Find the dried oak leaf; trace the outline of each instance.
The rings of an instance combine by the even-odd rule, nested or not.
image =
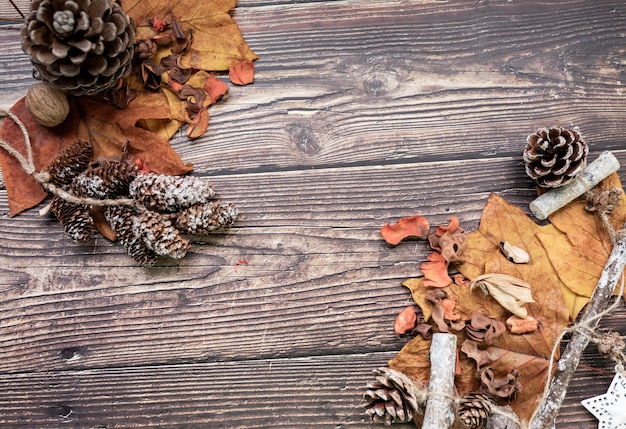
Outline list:
[[[406,217],[399,220],[395,223],[386,225],[381,228],[380,233],[388,244],[393,245],[397,245],[404,239],[408,237],[426,237],[430,227],[427,219],[421,216],[415,216],[411,217]]]
[[[168,17],[173,16],[184,33],[190,31],[193,35],[193,41],[181,55],[177,62],[181,68],[211,71],[225,71],[238,62],[255,60],[257,57],[244,40],[237,24],[229,13],[237,4],[237,0],[209,0],[205,1],[191,0],[179,0],[175,2],[170,2],[159,0],[122,0],[122,6],[128,15],[134,19],[137,24],[137,39],[148,38],[155,34],[150,24],[150,19],[156,16]]]
[[[189,173],[192,169],[191,165],[183,163],[179,156],[171,147],[168,141],[134,125],[141,118],[161,118],[169,116],[169,108],[153,98],[132,101],[128,108],[121,110],[86,97],[70,98],[70,113],[65,122],[55,128],[46,128],[39,125],[25,107],[23,98],[17,102],[10,110],[21,119],[30,135],[35,167],[40,170],[46,167],[63,147],[79,139],[87,140],[93,145],[93,158],[121,157],[123,147],[127,147],[128,153],[133,157],[143,159],[154,172],[173,175]],[[12,156],[1,149],[0,154],[0,165],[4,175],[9,203],[10,215],[13,216],[41,202],[47,196],[40,185],[26,173]],[[17,125],[12,120],[4,120],[0,129],[0,138],[6,141],[19,151],[25,153],[24,139]]]
[[[507,274],[524,280],[533,285],[532,294],[535,302],[527,304],[528,313],[541,323],[542,329],[523,335],[516,335],[506,331],[485,350],[495,375],[508,374],[513,368],[519,372],[518,381],[523,388],[511,403],[513,410],[523,419],[528,419],[534,410],[533,404],[540,395],[547,377],[548,360],[554,343],[559,335],[569,322],[569,312],[563,299],[562,284],[548,257],[547,252],[535,234],[539,231],[558,231],[552,225],[538,226],[519,209],[493,194],[489,199],[483,211],[479,230],[467,234],[468,245],[464,255],[465,262],[456,268],[469,279],[490,272]],[[457,298],[456,312],[461,315],[461,320],[469,320],[475,311],[479,311],[486,316],[504,323],[511,314],[492,298],[469,292],[469,287],[452,284],[445,289],[449,295]],[[416,339],[410,340],[396,357],[390,361],[389,366],[419,380],[429,380],[429,369],[422,365],[413,366],[413,359],[421,362],[429,356],[418,356],[422,347],[417,347]],[[478,390],[478,372],[473,360],[461,353],[462,374],[454,382],[460,396]],[[500,252],[499,245],[502,240],[522,244],[530,255],[532,264],[513,264]],[[424,279],[410,279],[402,283],[411,290],[414,301],[420,306],[425,318],[432,314],[433,305],[424,301],[428,288],[423,287]],[[466,339],[464,334],[458,334],[461,340]]]

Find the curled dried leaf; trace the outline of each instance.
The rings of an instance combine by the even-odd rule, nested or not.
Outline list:
[[[469,287],[470,283],[470,280],[466,278],[463,274],[455,274],[453,277],[453,281],[456,285],[464,287]]]
[[[500,241],[500,248],[505,257],[510,261],[514,263],[521,264],[530,263],[530,257],[528,253],[524,250],[519,247],[512,245],[506,241]]]
[[[417,321],[417,314],[413,306],[408,306],[399,313],[394,322],[394,330],[397,335],[402,335],[414,329]]]
[[[419,334],[425,339],[428,340],[432,339],[432,327],[430,324],[424,323],[420,323],[415,327],[414,331]]]
[[[461,331],[465,326],[465,322],[459,320],[460,316],[454,313],[454,307],[456,304],[456,298],[448,296],[447,292],[441,289],[435,289],[428,293],[425,297],[427,300],[434,304],[434,305],[431,315],[432,319],[436,324],[440,332],[449,332],[450,328],[456,331]]]
[[[537,320],[531,316],[527,316],[526,318],[522,319],[517,316],[513,315],[506,320],[506,325],[510,332],[514,334],[522,334],[529,333],[537,331],[539,324],[538,320]]]
[[[459,219],[455,216],[451,216],[449,225],[441,225],[437,226],[435,230],[435,234],[441,237],[447,232],[452,234],[458,232],[463,233],[464,229],[460,227],[460,223]]]
[[[426,218],[419,216],[414,216],[412,217],[406,217],[393,224],[389,224],[382,227],[380,231],[381,234],[387,243],[391,245],[397,245],[404,239],[408,237],[426,237],[428,233],[430,226]]]
[[[452,281],[448,274],[448,265],[444,257],[440,253],[434,252],[427,257],[428,261],[424,263],[420,266],[420,270],[423,274],[425,279],[423,283],[424,287],[445,287],[450,285]]]
[[[477,287],[481,289],[485,295],[490,295],[501,305],[515,315],[523,319],[527,317],[528,313],[524,304],[534,302],[531,293],[531,285],[523,280],[509,275],[492,273],[479,276],[472,280],[470,284],[470,291]]]
[[[508,400],[512,400],[516,393],[521,390],[521,385],[518,380],[519,376],[517,371],[514,369],[508,373],[498,377],[494,373],[493,369],[490,367],[486,367],[479,371],[479,376],[481,383],[481,391],[488,393],[498,398]]]
[[[496,339],[506,331],[505,325],[499,321],[488,317],[478,312],[474,312],[469,323],[466,327],[466,333],[471,340],[478,342],[483,342],[489,345],[493,344]]]

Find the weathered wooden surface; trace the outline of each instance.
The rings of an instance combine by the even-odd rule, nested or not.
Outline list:
[[[593,156],[609,149],[626,165],[626,101],[624,97],[626,10],[621,0],[544,2],[389,1],[385,0],[316,1],[242,0],[233,13],[251,47],[260,57],[253,86],[232,87],[229,100],[211,109],[210,131],[194,144],[176,136],[173,144],[184,160],[193,163],[199,176],[210,177],[223,199],[237,203],[243,215],[230,233],[198,242],[184,260],[150,269],[136,268],[120,246],[99,239],[87,247],[68,242],[54,218],[38,218],[35,209],[10,220],[4,191],[0,196],[0,427],[97,428],[146,427],[372,427],[358,404],[372,368],[385,364],[404,344],[391,331],[395,314],[412,300],[400,281],[415,275],[427,252],[422,243],[408,242],[391,249],[379,238],[379,227],[402,216],[424,214],[436,225],[454,214],[471,230],[477,228],[480,211],[490,192],[497,192],[527,211],[527,205],[536,193],[521,167],[521,149],[526,135],[542,125],[578,126],[589,139]],[[612,365],[588,350],[559,417],[558,427],[597,428],[597,421],[579,405],[580,399],[603,393],[610,383]],[[33,81],[28,61],[20,51],[19,24],[0,20],[0,107],[10,107]],[[624,310],[603,323],[624,333]],[[17,16],[5,0],[0,5],[0,18]],[[15,1],[24,12],[28,1]]]

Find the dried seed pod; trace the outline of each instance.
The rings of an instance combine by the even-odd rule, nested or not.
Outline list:
[[[194,205],[207,203],[214,195],[213,187],[206,181],[196,177],[190,176],[173,176],[151,173],[139,174],[129,187],[131,197],[151,210],[156,210],[172,212],[177,212]]]
[[[92,238],[95,231],[93,220],[86,206],[70,203],[55,195],[50,206],[52,212],[63,226],[65,233],[73,240],[79,242],[83,242]]]
[[[192,206],[182,211],[177,218],[176,223],[176,227],[183,232],[195,235],[206,235],[217,230],[228,228],[233,224],[238,214],[237,208],[233,205],[229,203],[223,203],[219,201],[213,201],[208,203]]]
[[[530,257],[528,253],[522,249],[516,246],[512,245],[506,241],[500,241],[500,248],[505,257],[512,262],[519,264],[524,264],[530,262]]]
[[[134,235],[142,238],[147,247],[158,255],[165,256],[175,259],[179,259],[183,258],[190,247],[189,242],[180,235],[178,230],[172,225],[171,221],[165,218],[160,214],[156,212],[145,210],[133,219],[133,231]]]
[[[77,176],[86,168],[93,154],[93,149],[90,142],[83,140],[79,140],[62,149],[52,162],[46,167],[45,171],[49,174],[51,183],[67,190],[74,179]]]
[[[137,216],[137,212],[134,208],[127,206],[108,206],[104,213],[106,219],[117,235],[119,242],[126,248],[129,255],[134,260],[142,266],[151,266],[155,264],[157,260],[157,256],[153,251],[148,248],[141,237],[135,235],[133,230],[134,220]]]

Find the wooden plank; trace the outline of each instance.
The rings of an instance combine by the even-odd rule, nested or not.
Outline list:
[[[343,165],[372,162],[404,162],[470,158],[515,154],[527,135],[540,125],[578,125],[592,141],[601,141],[617,149],[626,133],[622,119],[624,111],[621,33],[626,30],[626,22],[618,0],[600,2],[579,1],[555,4],[540,2],[523,3],[495,2],[476,7],[465,3],[405,3],[359,2],[347,7],[345,2],[317,2],[293,5],[265,3],[248,7],[244,1],[237,10],[237,19],[249,43],[260,54],[255,85],[231,88],[229,100],[211,109],[212,122],[208,134],[194,144],[181,144],[179,150],[184,159],[193,162],[199,172],[223,173]],[[16,64],[15,52],[20,52],[18,32],[2,33],[5,54],[0,56],[3,101],[9,105],[25,92],[31,80],[28,64],[23,54]],[[550,27],[550,32],[533,30]]]
[[[9,427],[44,427],[48,428],[75,427],[108,428],[157,427],[162,428],[181,427],[244,428],[280,427],[348,427],[361,428],[380,427],[367,421],[361,400],[365,384],[372,379],[371,370],[385,365],[395,352],[333,356],[316,356],[286,359],[264,359],[233,362],[204,363],[131,368],[116,368],[58,371],[41,371],[0,375],[0,388],[5,394],[0,410],[0,423]],[[557,421],[557,427],[573,427],[591,429],[597,427],[597,420],[580,405],[579,400],[604,393],[613,377],[601,360],[593,359],[594,367],[579,370],[570,387],[570,392]],[[413,424],[393,425],[399,428],[413,428]],[[586,352],[583,365],[593,353]]]

